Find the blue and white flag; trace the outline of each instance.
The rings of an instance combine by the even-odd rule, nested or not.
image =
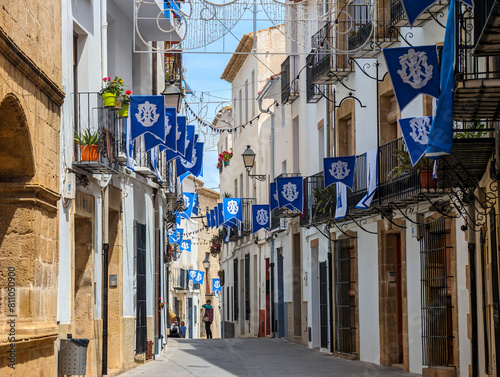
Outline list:
[[[449,10],[442,55],[441,76],[441,83],[440,81],[441,93],[437,103],[436,112],[431,126],[428,145],[426,151],[426,156],[435,159],[443,155],[451,153],[453,142],[453,94],[455,78],[455,0],[450,0]]]
[[[183,192],[183,198],[185,210],[181,212],[181,216],[187,219],[191,218],[192,212],[193,210],[195,193],[185,192]]]
[[[186,145],[186,116],[177,116],[177,125],[176,144],[177,152],[183,157],[185,157]]]
[[[270,229],[270,209],[269,205],[252,205],[252,233],[256,233],[259,229]]]
[[[177,151],[176,141],[177,119],[177,112],[176,108],[165,108],[165,135],[166,133],[164,145],[172,151]]]
[[[324,177],[325,179],[324,184],[325,188],[337,182],[342,182],[353,190],[354,176],[356,161],[356,156],[348,156],[344,157],[324,158]]]
[[[215,227],[218,228],[219,228],[221,224],[220,225],[219,218],[220,220],[219,215],[219,211],[218,207],[215,207],[214,209],[215,223]]]
[[[177,172],[178,176],[188,172],[195,176],[195,177],[199,177],[202,173],[203,161],[203,147],[204,143],[198,142],[193,150],[193,154],[191,162],[187,161],[181,157],[177,161]]]
[[[270,211],[273,211],[274,209],[279,207],[278,200],[278,195],[276,189],[276,183],[272,182],[269,187],[270,187]]]
[[[224,221],[227,222],[233,220],[233,219],[237,221],[242,222],[243,221],[243,217],[242,198],[223,198],[224,216]]]
[[[199,214],[199,208],[198,193],[194,193],[194,200],[193,204],[192,213],[193,215],[198,216]]]
[[[407,16],[410,26],[413,26],[418,17],[425,11],[433,4],[438,0],[402,0],[402,4],[405,12]]]
[[[221,290],[221,284],[220,279],[212,279],[212,291],[215,292],[220,292]]]
[[[404,140],[408,150],[412,165],[415,166],[419,160],[424,154],[428,144],[428,140],[432,117],[417,117],[413,118],[400,119],[398,120],[403,136]]]
[[[206,215],[207,226],[208,228],[212,228],[211,221],[212,217],[211,219],[211,215],[210,212],[207,212]]]
[[[461,0],[462,2],[471,7],[474,7],[474,1],[472,0]]]
[[[131,137],[134,139],[147,132],[152,134],[162,141],[165,140],[165,127],[164,98],[162,95],[152,96],[136,96],[132,95],[130,100],[131,122]]]
[[[225,235],[224,240],[225,243],[229,243],[231,235],[231,227],[227,225],[223,226],[225,227],[226,231]]]
[[[335,220],[341,219],[345,218],[347,211],[348,206],[347,187],[346,185],[340,182],[336,182],[336,195],[337,195],[335,215]]]
[[[414,98],[420,94],[427,94],[438,99],[440,93],[439,80],[440,68],[437,51],[437,46],[433,45],[431,46],[402,47],[382,49],[383,51],[400,111],[402,111]]]
[[[195,270],[188,270],[188,280],[192,280],[194,281],[196,279],[197,273],[199,271]]]
[[[147,133],[143,134],[145,150],[146,152],[157,146],[159,146],[163,144],[163,143],[160,139],[153,135],[149,133]],[[163,150],[165,146],[162,146],[161,150]]]
[[[160,183],[163,183],[163,180],[161,176],[160,172],[158,168],[159,153],[159,149],[160,148],[156,147],[151,150],[150,157],[150,159],[151,165],[155,174],[157,178]]]
[[[368,209],[375,194],[378,184],[378,149],[376,148],[371,150],[366,153],[367,167],[367,194],[360,201],[356,206],[356,208],[363,209]]]
[[[126,141],[127,163],[127,168],[133,171],[135,171],[134,147],[134,141],[132,137],[131,136],[131,127],[130,118],[129,116],[126,120]]]
[[[184,240],[183,238],[182,242],[180,242],[179,246],[181,251],[186,251],[191,252],[191,247],[192,241],[190,240]]]
[[[195,126],[193,125],[187,125],[186,128],[186,143],[185,160],[191,162],[192,160],[193,151],[195,134]]]
[[[216,220],[215,213],[215,209],[211,209],[210,212],[210,219],[211,217],[210,225],[211,223],[210,227],[212,228],[216,227]]]
[[[303,211],[303,177],[284,177],[277,179],[276,187],[278,195],[278,199],[279,207],[281,208],[285,207],[292,210],[296,209],[298,211],[302,213]]]
[[[218,203],[217,206],[218,223],[218,227],[219,226],[223,225],[225,221],[224,218],[224,212],[223,203]]]

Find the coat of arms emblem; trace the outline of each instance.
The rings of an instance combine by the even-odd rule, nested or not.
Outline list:
[[[151,127],[157,122],[160,115],[157,111],[156,104],[152,104],[148,101],[138,105],[138,110],[135,115],[138,122],[144,127]]]
[[[397,71],[404,83],[408,84],[415,89],[420,89],[426,86],[433,76],[433,65],[429,65],[427,61],[428,57],[426,52],[422,51],[417,52],[413,49],[409,49],[407,54],[405,54],[399,57],[399,61],[402,69]]]

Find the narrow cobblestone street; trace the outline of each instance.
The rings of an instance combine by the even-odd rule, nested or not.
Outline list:
[[[170,338],[168,351],[164,356],[143,366],[120,375],[120,377],[145,376],[151,377],[168,376],[180,377],[189,376],[219,377],[232,376],[295,376],[299,377],[340,376],[352,377],[357,376],[418,376],[393,368],[383,367],[364,362],[344,360],[278,339],[253,338],[249,339],[220,339],[208,340],[174,339]]]

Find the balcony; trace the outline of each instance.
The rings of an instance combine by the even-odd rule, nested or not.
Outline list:
[[[101,96],[97,93],[92,93],[87,92],[74,94],[74,132],[75,136],[74,149],[75,160],[72,165],[93,174],[113,174],[118,172],[118,153],[122,130],[116,110],[104,107]]]
[[[304,183],[304,215],[301,219],[300,226],[317,225],[334,218],[336,202],[336,185],[332,185],[327,188],[324,188],[324,172],[319,173],[305,178]]]
[[[308,62],[308,66],[306,68],[306,103],[317,103],[323,97],[321,87],[313,83],[312,76],[312,69]],[[309,54],[306,61],[309,62],[312,58],[314,54]]]
[[[476,2],[474,10],[474,26],[477,31],[475,40],[476,44],[474,51],[474,56],[486,56],[497,55],[500,48],[500,0],[484,0]]]
[[[281,82],[282,104],[289,104],[299,97],[299,80],[297,79],[298,73],[298,69],[299,55],[289,55],[281,65]]]
[[[483,12],[477,11],[475,16],[471,10],[460,6],[458,18],[458,28],[463,31],[459,34],[456,63],[456,83],[454,109],[454,116],[455,120],[472,121],[477,119],[492,120],[499,120],[500,112],[500,60],[498,56],[474,56],[473,52],[484,54],[497,54],[498,50],[490,50],[481,44],[483,40],[497,37],[493,35],[493,30],[480,23],[486,21],[482,18],[488,9],[484,7]],[[497,7],[496,2],[491,9],[492,13]],[[488,21],[492,18],[496,16],[490,15]],[[473,41],[479,41],[476,46]],[[479,8],[486,6],[483,4]]]
[[[428,22],[436,19],[443,21],[444,11],[448,9],[449,0],[439,0],[432,5],[424,12],[419,16],[415,22],[414,26],[422,26]],[[394,27],[404,27],[409,26],[408,20],[404,11],[403,5],[401,0],[390,0],[390,25]]]
[[[240,239],[245,236],[252,234],[252,205],[257,203],[255,198],[242,198],[242,207],[243,215],[242,213],[243,221],[241,227],[241,237],[239,234],[238,226],[233,226],[231,230],[231,234],[230,241],[236,241]]]

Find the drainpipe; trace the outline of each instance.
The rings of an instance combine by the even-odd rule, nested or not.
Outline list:
[[[103,200],[103,295],[102,312],[103,328],[102,351],[102,376],[107,375],[108,335],[108,273],[109,251],[109,188],[106,186],[103,190],[104,199]]]
[[[263,109],[262,106],[263,96],[258,98],[259,112],[269,114],[271,118],[271,147],[270,170],[270,179],[274,179],[275,173],[274,169],[275,149],[275,140],[274,135],[275,123],[275,113],[272,111]],[[270,305],[271,309],[271,337],[275,337],[274,318],[274,264],[274,237],[271,237],[270,263],[270,267],[271,291],[271,301]]]
[[[103,331],[102,336],[102,375],[107,375],[108,335],[108,270],[109,248],[109,190],[106,183],[106,186],[103,190],[103,260],[102,277],[103,281],[102,308]],[[100,6],[101,36],[101,77],[107,76],[107,30],[108,26],[107,19],[107,0],[101,0]]]
[[[159,208],[159,191],[156,187],[153,192],[154,212],[155,245],[155,288],[156,293],[155,298],[155,341],[155,353],[160,353],[161,347],[159,343],[158,345],[158,340],[162,341],[161,332],[161,311],[159,306],[161,294],[161,289],[160,268],[161,264],[160,241],[160,232],[159,225],[160,227]]]

